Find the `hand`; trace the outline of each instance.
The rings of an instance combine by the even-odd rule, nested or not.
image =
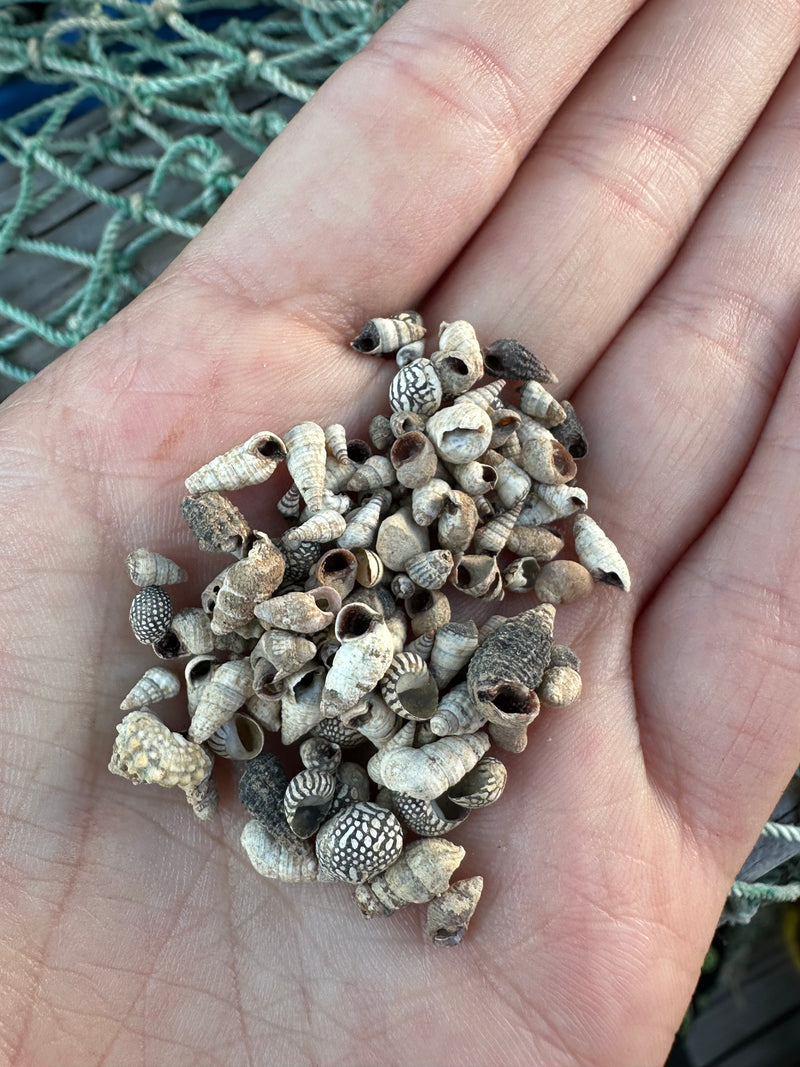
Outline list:
[[[5,737],[2,754],[4,829],[3,1058],[17,1064],[318,1063],[656,1064],[664,1059],[689,998],[729,885],[799,758],[800,603],[797,452],[800,194],[798,4],[779,0],[766,13],[745,0],[579,0],[567,5],[535,0],[410,2],[361,54],[333,77],[269,150],[200,236],[136,302],[2,405],[0,499]],[[556,371],[587,427],[591,452],[579,473],[594,515],[626,555],[635,584],[629,597],[601,586],[587,603],[558,610],[556,638],[573,643],[584,663],[584,696],[572,709],[542,711],[521,757],[510,757],[507,795],[453,836],[469,850],[457,877],[484,874],[485,893],[464,945],[447,951],[423,944],[418,908],[366,923],[342,886],[286,886],[259,878],[238,846],[243,816],[222,773],[222,817],[199,824],[179,794],[132,786],[106,771],[121,697],[154,659],[129,633],[125,552],[145,544],[191,569],[190,604],[222,561],[195,553],[177,508],[185,475],[262,427],[281,433],[298,420],[339,421],[356,430],[385,406],[392,365],[354,354],[346,344],[368,316],[417,305],[433,333],[441,319],[470,318],[483,340],[516,335]],[[255,494],[248,517],[270,523]]]

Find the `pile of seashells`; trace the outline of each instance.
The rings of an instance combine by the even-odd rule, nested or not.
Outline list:
[[[242,831],[242,845],[258,873],[289,882],[340,880],[355,885],[355,899],[365,916],[388,915],[405,903],[428,903],[427,934],[436,945],[459,943],[481,894],[482,877],[449,882],[465,851],[444,838],[474,810],[497,801],[506,785],[506,768],[489,747],[520,753],[541,704],[563,708],[581,695],[579,660],[571,648],[553,643],[554,606],[587,596],[597,580],[629,590],[629,573],[617,549],[586,512],[587,495],[572,483],[587,444],[573,408],[546,391],[554,375],[518,341],[502,339],[482,349],[469,322],[442,323],[438,350],[425,359],[424,325],[415,311],[368,322],[351,347],[372,355],[395,354],[399,369],[389,388],[391,415],[379,414],[370,423],[370,442],[348,440],[343,426],[300,422],[283,437],[261,431],[188,477],[182,513],[203,550],[237,557],[204,589],[200,607],[174,612],[166,586],[188,578],[178,564],[142,548],[126,557],[131,580],[140,588],[129,611],[133,634],[164,660],[189,657],[184,672],[190,723],[186,734],[171,731],[150,708],[181,691],[179,677],[164,667],[150,668],[124,700],[109,770],[133,781],[180,787],[200,819],[213,817],[219,800],[211,773],[215,755],[245,762],[238,793],[251,818]],[[276,537],[253,529],[223,492],[266,482],[284,460],[293,483],[277,505],[290,527]],[[448,588],[469,597],[500,601],[507,594],[533,592],[539,603],[511,619],[497,614],[484,625],[452,621]],[[279,733],[282,746],[296,746],[302,769],[290,779],[276,755],[262,751],[265,731]],[[577,561],[559,558],[566,519],[570,519]],[[501,398],[507,378],[521,382],[517,406]]]

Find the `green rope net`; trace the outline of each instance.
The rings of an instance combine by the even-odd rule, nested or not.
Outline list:
[[[403,0],[291,0],[260,7],[242,0],[116,0],[23,4],[0,0],[0,373],[19,383],[107,320],[148,283],[207,220],[274,136],[335,69],[360,48]]]

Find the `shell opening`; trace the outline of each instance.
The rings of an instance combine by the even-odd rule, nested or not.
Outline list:
[[[341,641],[360,637],[367,633],[374,625],[377,619],[376,613],[366,605],[358,602],[354,602],[342,608],[337,617],[335,631],[337,639]]]
[[[455,927],[441,927],[434,932],[432,939],[435,944],[450,947],[459,944],[463,937],[466,927],[460,926]]]
[[[347,454],[349,459],[357,464],[364,463],[372,455],[372,451],[368,443],[359,439],[355,439],[347,442]]]
[[[286,456],[286,452],[279,442],[272,438],[265,437],[257,443],[255,450],[258,454],[267,459],[274,459],[281,460]]]
[[[418,589],[407,599],[406,604],[407,611],[412,617],[430,609],[433,604],[433,599],[430,590]]]
[[[390,459],[394,465],[399,465],[410,461],[420,455],[424,449],[426,441],[425,437],[417,431],[410,431],[395,440],[390,452]]]
[[[482,702],[493,704],[499,712],[509,715],[530,715],[533,694],[521,683],[511,681],[503,682],[489,690],[478,694]]]
[[[173,631],[169,631],[152,645],[153,649],[158,656],[165,659],[175,658],[183,654],[182,646],[179,638]]]

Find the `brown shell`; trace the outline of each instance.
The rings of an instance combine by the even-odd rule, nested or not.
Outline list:
[[[465,552],[470,544],[478,524],[478,511],[474,500],[464,491],[451,489],[444,498],[437,525],[437,535],[440,546],[456,554]]]
[[[345,530],[347,522],[343,514],[338,511],[327,508],[323,508],[312,515],[305,521],[289,530],[284,535],[284,542],[288,544],[305,541],[328,543],[338,538]]]
[[[575,702],[581,696],[582,684],[581,677],[578,671],[568,666],[550,666],[545,671],[540,685],[536,691],[542,704],[552,707],[563,707],[568,706]]]
[[[433,944],[444,947],[451,947],[460,943],[474,914],[482,892],[483,879],[480,875],[455,882],[442,894],[436,897],[429,903],[426,916],[426,935]]]
[[[219,492],[209,492],[196,497],[190,495],[183,498],[181,505],[181,510],[186,522],[197,541],[201,550],[212,552],[228,552],[240,558],[245,555],[249,547],[251,532],[248,524],[244,517],[234,505]]]
[[[420,589],[404,600],[405,609],[410,618],[412,630],[415,637],[432,630],[436,630],[442,625],[450,620],[451,610],[450,603],[445,593],[440,590],[424,590]]]
[[[503,570],[502,574],[504,586],[508,592],[523,593],[529,591],[533,588],[540,569],[540,563],[532,556],[524,556],[516,559]]]
[[[390,460],[395,469],[398,483],[408,488],[417,488],[426,484],[434,477],[438,462],[436,452],[428,436],[418,431],[413,431],[402,435],[395,440],[390,451]]]
[[[401,507],[382,521],[379,527],[375,543],[375,549],[386,567],[395,571],[403,571],[409,559],[430,550],[430,537],[426,528],[420,528],[414,521],[410,507]]]
[[[342,600],[354,589],[357,577],[358,561],[356,555],[352,552],[343,548],[333,548],[326,551],[314,565],[310,573],[310,580],[314,581],[314,586],[333,588]]]
[[[536,579],[534,587],[538,599],[543,603],[557,604],[574,602],[589,596],[594,588],[594,580],[588,570],[579,563],[569,560],[554,560],[543,565]]]
[[[232,565],[227,571],[217,594],[211,621],[211,629],[216,634],[227,634],[238,629],[252,619],[255,606],[268,599],[281,583],[285,570],[285,561],[283,555],[266,534],[255,532],[255,541],[246,558]]]
[[[318,588],[308,592],[296,591],[273,597],[256,606],[256,614],[259,619],[270,626],[303,634],[312,634],[323,630],[334,622],[335,614],[341,606],[341,600],[335,590],[328,588]]]

